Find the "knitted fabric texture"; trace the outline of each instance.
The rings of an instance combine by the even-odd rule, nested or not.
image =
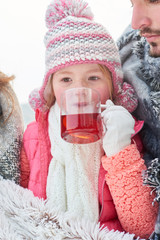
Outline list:
[[[98,221],[99,217],[98,190],[98,179],[100,164],[100,160],[104,152],[102,148],[101,140],[94,143],[88,144],[74,144],[68,143],[63,140],[60,135],[60,110],[57,103],[55,103],[50,110],[49,117],[49,135],[51,142],[51,153],[53,157],[50,164],[48,176],[47,181],[47,199],[48,203],[52,206],[56,206],[61,212],[65,212],[67,217],[75,219],[77,215],[81,218],[85,218],[92,221]]]
[[[112,75],[114,91],[113,99],[115,104],[123,105],[128,110],[131,112],[137,107],[137,99],[134,93],[134,91],[130,84],[126,83],[123,83],[123,77],[118,50],[111,36],[103,26],[93,21],[93,14],[85,1],[81,0],[54,0],[48,7],[46,14],[46,24],[48,28],[48,31],[45,36],[44,40],[46,48],[46,57],[45,61],[46,65],[46,70],[43,82],[39,92],[36,90],[32,92],[29,98],[29,102],[34,109],[38,108],[42,110],[45,110],[44,90],[51,74],[65,67],[77,64],[89,63],[100,64],[104,65],[108,68]]]
[[[127,147],[123,149],[120,153],[108,158],[104,157],[102,159],[102,164],[104,168],[107,172],[106,176],[106,180],[110,188],[111,193],[113,197],[117,201],[114,201],[121,224],[126,232],[129,228],[130,233],[134,232],[135,234],[147,239],[154,229],[154,224],[156,220],[157,211],[157,207],[152,207],[152,203],[154,196],[150,194],[150,190],[147,186],[143,186],[142,171],[146,169],[143,158],[142,160],[139,153],[137,150],[136,145],[132,144]],[[120,208],[121,202],[125,202],[125,205],[128,205],[128,212],[126,209]],[[130,197],[131,191],[135,198]],[[137,228],[137,222],[139,223]],[[128,161],[125,160],[128,159]]]
[[[7,93],[8,92],[9,92],[14,101],[14,105],[13,112],[12,111],[12,102],[5,92],[1,91],[0,92],[0,104],[1,108],[0,125],[0,175],[5,179],[9,179],[14,181],[17,183],[21,182],[20,181],[20,153],[23,131],[23,123],[22,114],[18,101],[12,88],[9,82],[6,86]],[[12,112],[11,116],[9,118],[9,114]]]

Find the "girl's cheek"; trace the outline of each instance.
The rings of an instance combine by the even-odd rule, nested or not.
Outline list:
[[[107,103],[106,102],[109,98],[109,92],[107,91],[103,92],[102,90],[100,93],[101,99],[101,103],[103,104]]]
[[[63,92],[64,91],[55,90],[54,94],[55,92],[55,95],[56,101],[59,107],[60,107],[61,100],[61,96]]]
[[[105,98],[101,98],[101,103],[103,104],[107,103],[105,102],[110,98],[108,97],[103,97]]]

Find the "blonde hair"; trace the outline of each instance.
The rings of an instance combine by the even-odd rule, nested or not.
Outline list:
[[[8,76],[2,72],[0,72],[0,91],[2,91],[6,96],[7,101],[9,98],[11,101],[12,107],[10,112],[6,119],[4,121],[5,124],[8,119],[9,119],[13,112],[14,108],[14,99],[11,93],[10,92],[7,87],[8,83],[14,79],[15,78],[12,74],[12,76]],[[0,121],[3,115],[3,112],[1,116],[0,117]]]
[[[108,68],[106,66],[99,64],[98,65],[100,69],[104,75],[107,81],[109,94],[109,97],[112,101],[113,99],[113,90],[114,92],[113,88],[112,75]]]
[[[53,74],[50,75],[50,76],[47,84],[44,91],[44,98],[46,102],[46,106],[49,110],[54,103],[55,101],[55,98],[53,88],[52,82],[53,80]]]
[[[52,75],[51,73],[49,80],[47,84],[44,92],[44,96],[46,101],[46,105],[49,110],[50,108],[54,103],[55,101],[55,98],[53,88],[52,82],[54,73]],[[109,94],[109,97],[112,101],[113,95],[113,90],[112,75],[108,68],[106,66],[99,64],[98,65],[100,69],[104,75],[107,81]]]

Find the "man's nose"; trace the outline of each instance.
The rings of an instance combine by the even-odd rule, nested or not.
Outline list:
[[[140,5],[137,5],[133,6],[132,18],[132,22],[131,24],[133,29],[140,29],[138,30],[145,28],[145,27],[149,27],[151,25],[151,21],[149,17],[149,13],[148,12],[146,8],[145,10],[145,7]]]

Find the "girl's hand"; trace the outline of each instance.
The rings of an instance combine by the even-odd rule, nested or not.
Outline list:
[[[105,152],[108,157],[114,155],[120,151],[131,143],[131,136],[134,132],[134,127],[135,121],[132,116],[124,107],[115,105],[113,103],[111,100],[107,100],[106,104],[106,108],[102,113],[102,120],[104,129],[103,146]]]

